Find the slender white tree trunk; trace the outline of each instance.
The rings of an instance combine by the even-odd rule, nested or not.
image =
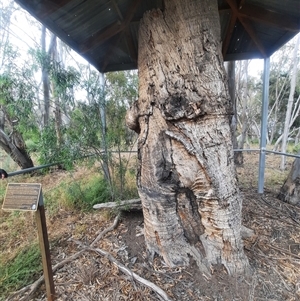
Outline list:
[[[300,36],[298,36],[296,44],[294,49],[292,61],[293,67],[291,77],[291,84],[286,114],[284,128],[282,140],[282,144],[281,151],[284,153],[286,153],[288,138],[290,127],[290,125],[292,110],[294,102],[294,96],[296,84],[297,70],[297,53],[299,46],[300,40]],[[280,169],[283,170],[285,169],[286,157],[282,156],[281,162]]]
[[[43,120],[43,127],[47,126],[49,124],[50,114],[50,91],[49,68],[49,62],[47,58],[46,45],[46,27],[42,25],[41,44],[42,48],[42,52],[44,56],[44,58],[42,61],[42,72],[43,92],[43,104],[41,108],[42,112]]]

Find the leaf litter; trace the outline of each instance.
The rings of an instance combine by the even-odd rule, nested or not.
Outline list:
[[[243,224],[255,232],[254,236],[244,240],[244,248],[249,260],[252,272],[250,275],[241,275],[237,277],[230,277],[222,266],[215,266],[211,269],[213,273],[210,279],[200,273],[194,261],[189,267],[168,268],[160,257],[155,257],[152,263],[148,259],[143,233],[143,217],[141,212],[123,212],[117,223],[101,211],[90,213],[79,213],[60,210],[56,216],[48,217],[47,223],[51,248],[52,265],[57,267],[54,272],[54,281],[57,300],[90,301],[99,300],[106,301],[144,301],[165,300],[154,288],[160,288],[167,296],[168,300],[187,301],[251,301],[258,300],[283,301],[296,301],[300,299],[300,208],[280,201],[276,197],[281,184],[286,175],[279,171],[279,157],[267,156],[266,187],[263,195],[257,194],[257,180],[258,160],[257,155],[246,155],[244,165],[237,168],[238,177],[243,198]],[[31,286],[13,294],[6,300],[29,300],[42,301],[47,300],[43,278],[29,295]],[[132,275],[137,275],[149,282],[150,286],[140,282]],[[270,182],[268,178],[272,179],[275,172],[282,178]],[[125,273],[126,268],[129,272]]]

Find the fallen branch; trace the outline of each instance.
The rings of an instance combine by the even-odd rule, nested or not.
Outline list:
[[[6,301],[10,301],[14,299],[16,297],[21,295],[24,296],[20,298],[19,301],[29,301],[32,296],[37,290],[44,281],[44,275],[43,275],[39,278],[33,283],[11,294],[6,300]],[[52,271],[53,273],[62,267],[66,264],[74,260],[80,256],[86,249],[83,249],[68,257],[64,260],[60,262],[52,267]],[[101,232],[91,244],[91,248],[93,246],[107,233],[114,230],[117,226],[119,221],[120,215],[119,213],[114,220],[114,223],[108,228],[107,228]],[[26,296],[23,295],[27,292]]]
[[[114,264],[125,274],[129,276],[133,279],[134,279],[143,285],[144,285],[150,288],[160,297],[165,301],[172,301],[168,296],[162,289],[152,282],[151,282],[135,273],[131,271],[131,270],[121,263],[116,259],[109,253],[99,248],[95,248],[88,246],[84,245],[82,242],[73,240],[77,244],[85,250],[89,250],[106,257],[106,258]]]
[[[270,246],[271,248],[280,252],[286,254],[295,258],[300,259],[300,256],[296,254],[290,252],[290,251],[277,247],[273,246],[274,245],[269,244],[269,248]]]
[[[92,207],[95,209],[111,209],[116,208],[122,210],[142,210],[142,206],[141,201],[140,199],[132,199],[130,200],[125,200],[118,202],[110,202],[98,204],[96,204]]]
[[[140,283],[150,288],[160,296],[163,300],[168,301],[172,301],[164,291],[159,287],[152,282],[149,281],[144,278],[141,277],[122,264],[109,253],[101,249],[97,248],[86,247],[86,249],[93,251],[97,253],[106,257],[114,264],[125,274],[129,276],[133,279],[134,279]]]
[[[113,224],[109,227],[103,230],[94,240],[90,245],[92,247],[107,233],[113,231],[117,226],[119,222],[120,214],[120,212],[115,218]]]

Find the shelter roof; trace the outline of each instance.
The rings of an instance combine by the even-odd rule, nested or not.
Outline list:
[[[138,33],[139,23],[145,11],[155,8],[164,9],[164,0],[14,0],[89,62],[102,72],[137,69],[138,43]],[[300,0],[218,0],[218,6],[220,19],[224,61],[269,57],[271,55],[300,31]]]

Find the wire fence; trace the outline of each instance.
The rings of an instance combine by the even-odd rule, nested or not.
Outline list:
[[[261,157],[262,153],[264,155],[268,153],[276,155],[291,157],[296,158],[296,159],[300,158],[300,155],[297,154],[297,155],[289,153],[284,153],[276,151],[273,151],[261,148],[262,149],[259,148],[255,149],[234,149],[234,152],[256,152],[260,154]],[[63,162],[53,162],[55,163],[51,163],[37,166],[12,172],[8,173],[8,177],[12,177],[18,175],[29,173],[33,172],[34,171],[51,167],[63,164]],[[258,179],[259,177],[258,187],[259,193],[263,193],[264,181],[264,174],[267,167],[268,166],[263,166],[263,169],[258,171]],[[137,153],[137,151],[112,151],[109,153]],[[89,155],[76,159],[78,160],[83,159],[97,155],[93,155]],[[262,173],[263,175],[260,174]]]

